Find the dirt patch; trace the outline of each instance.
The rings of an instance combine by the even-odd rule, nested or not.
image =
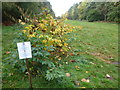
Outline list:
[[[111,64],[120,64],[120,62],[111,62]]]
[[[3,25],[8,26],[14,25],[16,23],[9,21],[5,21],[1,24]]]
[[[120,64],[120,62],[115,61],[115,62],[107,60],[106,59],[106,58],[113,59],[112,56],[104,56],[103,54],[99,53],[88,53],[103,61],[109,64]]]
[[[108,60],[106,60],[106,58],[113,59],[113,57],[111,56],[106,56],[100,53],[96,53],[84,52],[80,52],[76,54],[78,55],[83,54],[87,54],[92,55],[101,60],[109,64],[117,64],[115,65],[120,64],[120,62],[114,61],[115,62]]]

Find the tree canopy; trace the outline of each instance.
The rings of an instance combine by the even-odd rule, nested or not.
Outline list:
[[[6,21],[12,21],[12,22],[16,21],[16,20],[21,18],[23,16],[22,13],[23,11],[23,13],[27,13],[28,17],[30,15],[31,16],[35,14],[40,14],[40,13],[43,7],[44,8],[48,8],[50,10],[50,14],[53,16],[55,16],[51,6],[49,2],[2,2],[2,16],[3,22]]]
[[[117,16],[120,16],[120,2],[82,2],[75,4],[63,15],[61,16],[64,17],[65,17],[69,19],[75,20],[78,19],[76,20],[81,20],[96,21],[109,21],[120,22],[120,18]]]

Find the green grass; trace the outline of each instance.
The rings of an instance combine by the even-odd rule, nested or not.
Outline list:
[[[62,82],[56,81],[58,80],[49,81],[49,82],[44,79],[45,78],[39,77],[32,77],[33,85],[34,88],[78,88],[82,87],[91,88],[118,88],[118,65],[113,64],[109,64],[103,61],[102,60],[102,59],[112,61],[116,61],[118,60],[118,56],[117,52],[118,48],[118,25],[113,23],[90,22],[84,22],[86,21],[79,22],[81,21],[75,21],[69,20],[64,22],[75,26],[81,26],[84,28],[81,30],[75,31],[75,32],[68,35],[68,37],[75,37],[73,41],[71,44],[76,53],[80,53],[80,54],[72,56],[64,60],[66,62],[68,62],[68,64],[63,64],[64,68],[64,71],[71,74],[71,76],[63,79]],[[3,53],[2,51],[3,57],[3,71],[5,67],[6,68],[10,68],[12,66],[10,65],[6,65],[6,62],[9,62],[4,58],[11,57],[11,54],[5,54],[6,51],[10,51],[14,50],[13,45],[13,40],[15,39],[16,35],[14,32],[18,31],[14,29],[16,27],[14,26],[3,26],[3,31],[2,35],[3,39]],[[13,75],[11,75],[3,77],[3,88],[28,88],[29,86],[27,75],[22,74],[18,74],[17,72]],[[80,81],[83,78],[90,78],[90,82],[89,83]],[[80,86],[75,86],[73,82],[77,80],[80,84]],[[106,79],[106,74],[109,74],[112,78],[111,80],[107,78]],[[81,68],[78,70],[76,70],[75,66],[79,66]],[[69,62],[69,60],[75,60],[78,62]],[[93,53],[98,54],[98,53],[101,55],[95,56],[97,55],[93,55]],[[9,71],[4,71],[7,73],[12,73]],[[85,72],[88,71],[88,73]],[[86,53],[83,52],[88,52]]]
[[[73,46],[76,48],[79,48],[83,50],[83,52],[88,51],[86,52],[95,53],[99,53],[103,56],[100,57],[102,57],[109,60],[115,61],[119,60],[117,59],[118,57],[118,25],[113,23],[109,23],[95,22],[84,22],[76,21],[72,21],[68,20],[70,21],[66,21],[66,23],[71,24],[77,26],[83,26],[83,30],[79,31],[78,31],[74,34],[76,38],[77,39],[73,42]],[[111,57],[113,58],[110,58]]]

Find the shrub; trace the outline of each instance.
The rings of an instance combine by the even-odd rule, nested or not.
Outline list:
[[[94,9],[88,12],[87,20],[90,22],[97,21],[99,21],[103,19],[103,18],[102,14],[101,16],[100,13],[96,10]]]
[[[64,72],[62,70],[62,64],[64,57],[68,56],[69,52],[71,51],[71,47],[69,46],[69,42],[72,40],[66,36],[67,34],[72,32],[77,28],[82,28],[80,27],[74,27],[70,25],[66,24],[65,24],[62,22],[66,19],[59,20],[59,21],[55,19],[49,14],[49,10],[44,8],[43,12],[42,12],[38,15],[34,15],[36,16],[32,19],[30,19],[26,18],[27,22],[28,23],[22,22],[20,19],[19,21],[22,25],[23,28],[19,31],[19,36],[17,40],[17,42],[21,42],[30,41],[32,46],[32,52],[33,58],[31,59],[29,59],[30,69],[32,73],[33,74],[37,75],[41,75],[45,77],[48,80],[52,80],[56,78],[59,78],[64,76]],[[22,65],[15,65],[17,64],[24,61],[20,60],[14,65],[18,68],[23,72],[27,71],[26,70],[26,68],[22,68],[26,65],[25,64],[24,62]]]

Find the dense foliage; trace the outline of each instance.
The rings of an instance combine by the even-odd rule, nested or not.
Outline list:
[[[120,2],[82,2],[75,4],[67,11],[69,12],[66,12],[63,16],[63,17],[67,17],[68,19],[77,20],[81,20],[96,21],[109,21],[120,22],[120,18],[117,16],[120,16]]]
[[[33,58],[31,59],[29,59],[30,70],[32,75],[41,75],[47,79],[47,80],[51,80],[55,78],[59,78],[64,76],[61,65],[63,63],[63,59],[66,57],[68,57],[70,52],[72,52],[71,49],[70,45],[69,47],[69,42],[71,42],[71,38],[68,39],[66,35],[76,29],[80,29],[82,28],[81,26],[77,27],[74,27],[70,25],[62,23],[65,19],[58,20],[54,19],[54,13],[52,12],[50,4],[45,2],[37,3],[28,3],[30,2],[24,3],[20,2],[16,2],[14,3],[3,3],[3,21],[6,21],[19,22],[20,24],[18,28],[20,30],[16,33],[18,34],[19,31],[19,35],[17,39],[15,39],[15,44],[14,48],[16,48],[14,52],[13,50],[13,56],[14,57],[10,58],[14,60],[14,62],[10,62],[11,66],[12,64],[13,71],[21,73],[26,73],[27,71],[25,64],[25,60],[19,60],[18,55],[16,44],[16,43],[21,42],[30,41],[32,46],[32,54]],[[31,12],[31,9],[35,9],[33,10]]]
[[[75,29],[79,29],[83,28],[81,26],[77,27],[74,27],[68,24],[65,24],[63,23],[64,19],[60,20],[59,21],[53,18],[49,13],[50,11],[47,9],[43,8],[41,14],[37,15],[33,15],[35,16],[32,18],[27,18],[26,16],[27,23],[22,21],[23,20],[19,20],[20,24],[20,28],[19,35],[15,42],[15,43],[20,42],[30,41],[32,46],[32,59],[29,59],[30,69],[33,75],[41,75],[45,77],[46,77],[47,80],[51,80],[55,78],[59,78],[63,76],[64,76],[64,72],[62,72],[62,68],[61,64],[63,64],[63,61],[65,57],[68,57],[70,52],[72,52],[71,48],[69,45],[70,41],[71,43],[71,38],[67,38],[67,36],[65,36],[71,32],[75,31]],[[16,68],[17,71],[22,72],[26,72],[26,69],[24,60],[19,60],[18,58],[18,54],[15,50],[15,52],[13,52],[13,57],[15,60],[15,62],[10,62],[13,64],[13,68]]]
[[[49,2],[2,2],[2,19],[4,23],[7,21],[16,22],[17,20],[22,18],[23,20],[24,14],[22,13],[26,12],[28,17],[33,16],[35,14],[39,14],[41,11],[43,7],[48,8],[50,10],[50,14],[54,17],[55,16],[51,6]]]

